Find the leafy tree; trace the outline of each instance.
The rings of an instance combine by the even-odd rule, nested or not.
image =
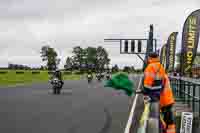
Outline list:
[[[130,67],[129,66],[125,66],[123,70],[124,72],[128,72],[129,74],[130,70]]]
[[[112,72],[118,72],[119,70],[119,68],[117,64],[114,64],[116,65],[112,67]]]
[[[135,70],[134,66],[131,66],[130,69],[131,72],[135,72]]]
[[[14,64],[9,63],[8,65],[8,69],[14,69]]]
[[[97,49],[96,60],[97,69],[101,69],[100,70],[104,69],[104,66],[109,64],[110,63],[110,59],[108,57],[108,53],[103,47],[99,46]]]
[[[96,63],[96,59],[97,49],[94,47],[89,47],[85,49],[86,55],[86,60],[85,61],[88,69],[93,70],[95,69]]]
[[[15,70],[19,69],[19,65],[18,64],[14,64],[14,69],[17,69]]]
[[[75,46],[72,51],[73,55],[71,58],[72,65],[74,69],[84,70],[86,69],[90,69],[103,70],[105,67],[105,65],[109,66],[110,60],[108,57],[108,54],[106,50],[102,47],[94,48],[96,47],[88,47],[84,49],[79,46]]]
[[[45,67],[41,65],[40,70],[45,70]]]
[[[71,57],[67,57],[66,62],[64,66],[65,69],[67,70],[71,70],[72,71],[73,62]]]
[[[83,48],[79,47],[81,46],[76,46],[75,48],[74,46],[72,53],[74,54],[73,59],[74,66],[78,66],[79,68],[80,69],[83,62],[83,57],[85,52],[84,52]]]
[[[60,63],[60,59],[56,57],[58,56],[57,53],[53,47],[52,49],[49,45],[45,45],[47,46],[43,46],[41,49],[41,50],[40,54],[41,52],[42,61],[47,61],[47,64],[48,70],[55,70],[59,64]]]

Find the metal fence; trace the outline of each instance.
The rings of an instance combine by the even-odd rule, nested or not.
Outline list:
[[[191,106],[192,111],[200,117],[200,82],[197,80],[196,80],[189,78],[178,77],[170,76],[171,86],[173,89],[174,94],[177,102],[179,101],[185,103],[187,103],[190,108]]]

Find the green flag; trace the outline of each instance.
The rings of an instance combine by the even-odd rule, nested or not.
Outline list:
[[[118,90],[124,90],[127,95],[130,96],[132,95],[134,91],[133,89],[134,85],[129,79],[127,74],[123,73],[117,73],[117,74],[113,76],[110,80],[106,81],[104,86],[106,87],[110,87],[115,89]]]

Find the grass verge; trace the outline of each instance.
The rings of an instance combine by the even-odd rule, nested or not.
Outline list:
[[[29,84],[43,82],[47,82],[49,80],[50,74],[48,74],[48,71],[33,71],[15,70],[8,70],[4,71],[0,71],[0,86],[13,86],[21,84]],[[75,74],[64,74],[63,72],[63,79],[66,80],[79,80],[81,77],[81,75]]]

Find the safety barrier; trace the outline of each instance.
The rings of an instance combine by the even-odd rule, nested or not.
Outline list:
[[[173,89],[176,99],[176,101],[178,101],[186,103],[191,107],[193,112],[196,113],[200,118],[200,81],[189,78],[180,77],[170,76],[171,85]]]
[[[64,73],[63,71],[64,75],[68,75],[73,73],[69,71],[65,71]]]
[[[48,71],[49,76],[50,75],[54,73],[52,71]]]
[[[0,71],[0,74],[7,74],[9,72],[7,71]]]
[[[32,74],[40,74],[40,71],[32,71]]]
[[[24,74],[24,72],[22,71],[16,71],[16,74]]]

